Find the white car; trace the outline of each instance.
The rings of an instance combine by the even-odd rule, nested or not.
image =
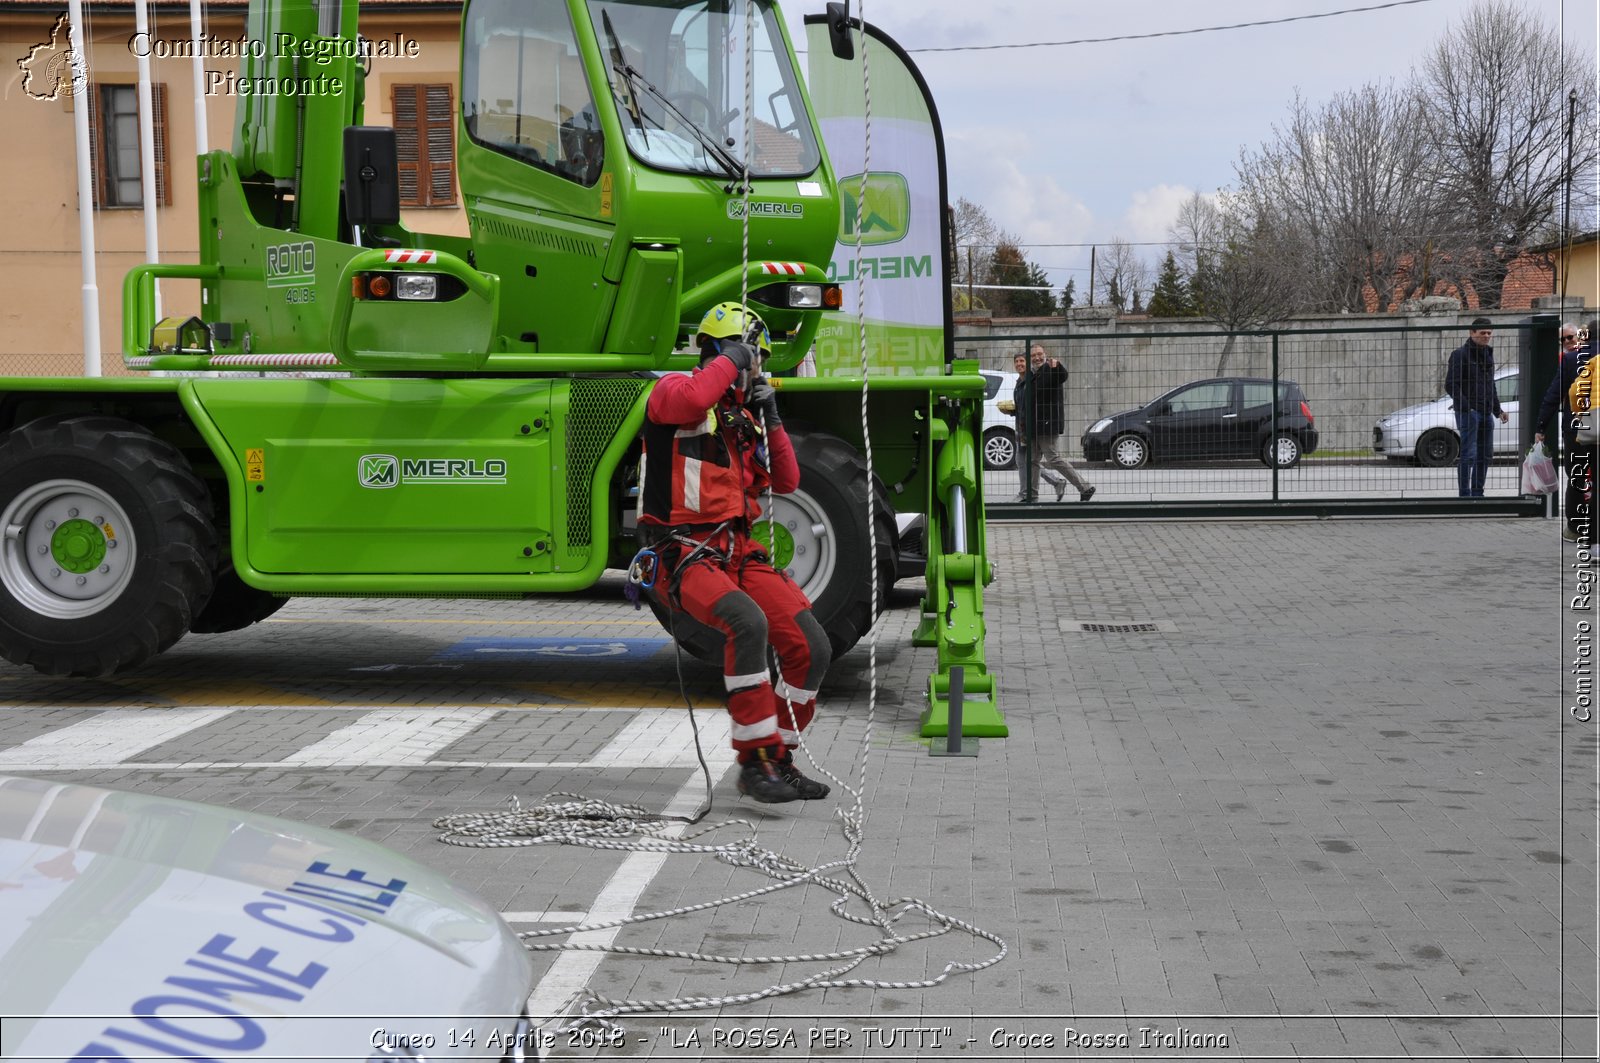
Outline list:
[[[1378,419],[1373,430],[1373,449],[1378,455],[1396,460],[1407,459],[1428,467],[1453,466],[1461,450],[1451,398],[1446,395],[1435,400],[1401,409]],[[1494,422],[1493,451],[1495,455],[1514,456],[1520,451],[1519,399],[1520,367],[1514,365],[1497,368],[1495,375],[1496,389],[1502,408],[1508,415],[1508,423]]]
[[[985,469],[1009,469],[1015,467],[1018,449],[1015,416],[1010,407],[1018,377],[1017,373],[983,370],[979,373],[985,380],[985,396],[981,446]],[[1002,409],[1001,403],[1007,404],[1008,409]]]
[[[539,1036],[524,1014],[533,978],[528,952],[495,911],[439,874],[383,846],[342,833],[226,808],[122,791],[0,775],[0,1057],[38,1059],[486,1059],[514,1063],[540,1058]]]

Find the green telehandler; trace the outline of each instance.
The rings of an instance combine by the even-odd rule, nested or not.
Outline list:
[[[926,579],[917,643],[937,648],[923,733],[946,734],[951,669],[962,671],[965,735],[1005,734],[983,652],[982,587],[990,581],[977,447],[983,386],[973,364],[943,359],[933,372],[901,373],[891,365],[803,374],[825,316],[849,333],[834,256],[841,229],[862,213],[834,172],[780,12],[771,0],[468,0],[462,14],[459,101],[451,117],[468,237],[409,231],[398,207],[416,183],[451,179],[399,163],[394,129],[363,125],[364,60],[355,0],[251,0],[232,147],[198,157],[200,262],[139,265],[123,283],[123,377],[0,378],[0,655],[49,674],[99,677],[135,667],[190,632],[237,631],[267,617],[292,596],[526,597],[587,587],[634,556],[633,517],[645,400],[658,373],[692,367],[689,338],[708,307],[744,294],[773,331],[772,371],[803,471],[800,491],[777,499],[756,530],[812,600],[838,654],[867,634],[896,578]],[[155,283],[167,277],[199,280],[200,304],[190,316],[155,320]],[[718,636],[679,617],[672,630],[696,656],[720,660]],[[875,29],[832,13],[841,77],[854,39]]]

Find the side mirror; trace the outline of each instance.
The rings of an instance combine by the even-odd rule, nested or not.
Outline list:
[[[854,56],[853,41],[850,34],[850,18],[848,10],[848,0],[844,2],[831,2],[826,4],[826,15],[832,51],[836,58],[843,60],[852,60]]]
[[[343,142],[345,207],[346,219],[351,226],[399,223],[400,214],[397,149],[395,129],[388,127],[350,126],[345,128]]]

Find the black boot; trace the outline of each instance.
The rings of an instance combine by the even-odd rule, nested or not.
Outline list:
[[[787,752],[777,761],[779,773],[796,792],[801,800],[815,800],[827,797],[831,788],[826,784],[809,778],[802,773],[795,762],[792,752]]]
[[[782,747],[763,747],[754,750],[749,759],[743,762],[737,782],[737,787],[740,793],[762,803],[784,803],[798,800],[802,796],[781,772],[779,762]]]

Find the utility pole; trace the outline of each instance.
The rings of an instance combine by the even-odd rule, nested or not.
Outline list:
[[[1091,246],[1091,259],[1089,285],[1088,296],[1085,306],[1091,306],[1095,305],[1094,291],[1095,287],[1096,265],[1096,260],[1097,246]]]

